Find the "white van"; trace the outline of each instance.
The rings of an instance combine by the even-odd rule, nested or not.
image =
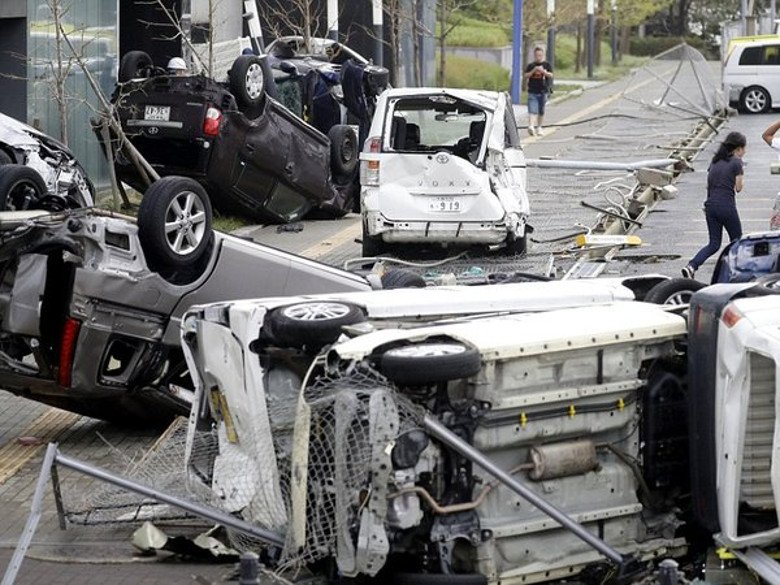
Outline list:
[[[759,38],[733,39],[723,70],[723,90],[731,105],[746,113],[762,113],[773,107],[780,107],[780,35],[766,35]]]

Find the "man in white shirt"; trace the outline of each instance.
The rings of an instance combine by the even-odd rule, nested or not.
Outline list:
[[[780,151],[780,137],[776,136],[780,127],[780,121],[777,121],[769,126],[762,135],[763,140],[772,148]],[[775,230],[780,230],[780,192],[774,204],[773,213],[770,220],[770,229]],[[780,166],[778,163],[774,163],[771,168],[771,171],[774,175],[780,171]]]
[[[780,121],[777,121],[769,126],[762,135],[763,140],[771,147],[776,150],[780,150],[780,137],[775,137],[779,129],[780,131]]]

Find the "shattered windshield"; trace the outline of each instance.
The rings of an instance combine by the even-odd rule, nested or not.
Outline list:
[[[421,151],[426,152],[442,150],[448,150],[459,156],[473,159],[475,152],[479,150],[485,133],[487,112],[477,106],[450,96],[436,95],[399,99],[393,110],[390,141],[390,148],[397,151]]]

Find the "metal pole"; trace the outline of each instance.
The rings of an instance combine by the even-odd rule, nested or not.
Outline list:
[[[244,521],[232,515],[210,508],[170,495],[99,468],[61,454],[57,453],[55,462],[66,467],[106,482],[151,498],[157,501],[171,505],[212,521],[246,533],[270,544],[283,546],[284,538],[278,534],[261,528]]]
[[[523,23],[523,0],[513,0],[513,49],[512,64],[511,95],[513,104],[520,104],[522,71],[522,66],[524,61],[523,48],[523,33],[522,29]]]
[[[526,166],[536,168],[548,168],[582,170],[599,170],[632,171],[644,168],[662,168],[673,165],[679,162],[677,159],[666,158],[664,159],[657,159],[641,160],[630,163],[625,163],[602,161],[591,161],[548,159],[526,159]]]
[[[373,32],[375,41],[374,50],[374,65],[383,66],[383,55],[384,51],[383,36],[383,17],[382,0],[372,0],[372,16]]]
[[[51,476],[51,471],[57,452],[57,447],[56,443],[50,443],[44,456],[41,472],[38,478],[31,504],[31,510],[16,548],[2,580],[2,585],[13,585],[22,562],[25,556],[36,530],[41,516],[45,488]]]
[[[331,40],[338,41],[338,0],[327,0],[327,14],[328,36]]]
[[[610,560],[622,566],[626,559],[615,549],[593,534],[589,532],[565,513],[542,498],[498,466],[492,461],[431,416],[426,414],[423,420],[423,425],[429,433],[489,473],[503,484],[571,532]]]
[[[618,62],[618,45],[617,22],[617,0],[612,0],[611,5],[611,60],[612,66],[616,66]]]
[[[770,0],[770,24],[771,30],[770,28],[769,34],[775,34],[776,30],[776,25],[775,21],[776,17],[776,0]]]
[[[747,12],[748,14],[747,5],[747,0],[740,0],[740,14],[741,28],[742,36],[747,36]]]
[[[556,34],[555,11],[556,9],[555,4],[555,0],[547,0],[547,17],[548,21],[547,42],[547,60],[552,66],[554,70],[555,67],[555,44]]]
[[[594,54],[594,22],[595,18],[594,14],[595,10],[595,0],[587,0],[587,77],[592,80],[593,76]]]

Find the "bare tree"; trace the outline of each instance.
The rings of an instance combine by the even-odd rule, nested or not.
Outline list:
[[[268,23],[274,36],[281,36],[285,33],[303,37],[303,45],[307,51],[311,51],[311,37],[324,36],[321,30],[324,17],[322,9],[310,0],[272,0],[274,1],[261,3],[260,12],[264,21]]]
[[[438,0],[437,5],[437,16],[439,32],[437,36],[439,48],[439,66],[437,74],[437,81],[439,85],[443,87],[445,83],[447,62],[446,57],[447,37],[463,22],[459,13],[465,8],[474,5],[477,0]]]

